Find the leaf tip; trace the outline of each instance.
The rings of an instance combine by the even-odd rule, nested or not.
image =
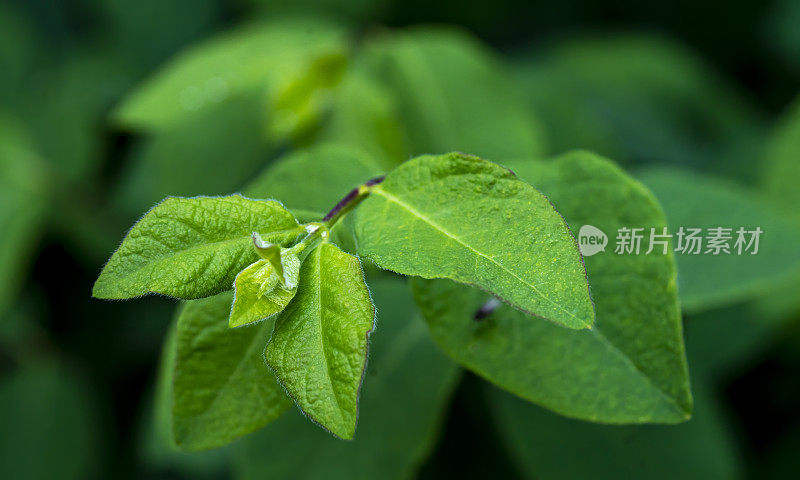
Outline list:
[[[354,439],[355,431],[355,425],[353,425],[352,428],[347,427],[346,430],[334,431],[333,429],[329,430],[333,435],[341,440],[347,441],[351,441]]]
[[[592,305],[586,312],[579,314],[570,313],[561,315],[558,317],[552,317],[549,319],[564,327],[575,330],[585,330],[583,329],[591,330],[595,322],[595,311]]]
[[[113,288],[110,287],[107,281],[106,282],[102,273],[101,273],[100,277],[96,280],[92,288],[91,296],[96,299],[107,300],[119,299],[122,298],[118,295],[115,295]]]
[[[234,315],[231,315],[228,320],[228,328],[231,329],[237,328],[243,325],[243,324],[239,322],[237,318],[234,317]]]

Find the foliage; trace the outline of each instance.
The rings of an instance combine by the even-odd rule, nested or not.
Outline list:
[[[0,339],[0,422],[7,430],[0,452],[0,478],[91,478],[117,475],[201,478],[436,478],[448,476],[738,478],[746,475],[776,478],[792,469],[799,431],[796,413],[798,289],[798,153],[797,42],[790,26],[798,8],[785,0],[756,20],[756,6],[736,11],[698,33],[650,5],[628,5],[629,13],[663,21],[662,35],[565,30],[573,5],[517,7],[424,4],[352,0],[313,2],[203,0],[162,5],[157,2],[13,2],[0,6]],[[663,253],[616,254],[610,245],[621,228],[665,229],[719,227],[763,228],[758,255],[685,255],[668,243]],[[594,255],[581,255],[580,230],[587,224],[608,234],[609,247]],[[467,26],[399,25],[461,17]],[[742,83],[734,76],[756,60],[760,67]],[[607,18],[588,3],[580,18]],[[92,276],[94,297],[135,302],[89,301]],[[522,14],[539,11],[521,30]]]
[[[209,299],[208,303],[186,308],[179,317],[174,385],[173,430],[177,443],[189,449],[215,446],[250,429],[281,410],[272,398],[252,401],[265,407],[232,406],[224,399],[231,395],[236,403],[247,400],[229,385],[233,377],[244,373],[242,362],[259,364],[258,353],[263,347],[265,362],[287,394],[308,417],[339,437],[351,439],[355,432],[358,398],[366,363],[368,338],[374,323],[374,309],[358,258],[330,243],[330,231],[350,209],[359,208],[353,229],[359,253],[383,268],[428,278],[451,278],[483,288],[515,306],[561,325],[578,329],[592,326],[594,314],[581,257],[566,225],[547,199],[506,169],[476,157],[452,154],[417,157],[389,173],[383,181],[370,181],[353,190],[321,221],[302,225],[275,200],[252,200],[239,196],[219,197],[169,198],[149,211],[131,230],[99,276],[93,291],[94,297],[111,299],[130,298],[156,292],[188,300],[210,296],[234,286],[234,293],[228,323],[231,328],[274,319],[274,326],[253,328],[236,343],[216,352],[215,326],[207,323],[230,296]],[[211,408],[246,412],[257,417],[240,427],[236,419],[210,419]],[[521,232],[505,241],[486,234],[503,226]],[[262,365],[264,396],[278,391]],[[220,383],[209,404],[202,400],[212,383]],[[183,415],[193,417],[202,413],[200,425],[182,422]],[[542,255],[519,259],[519,251],[539,251]],[[181,348],[198,349],[198,355],[182,356]],[[453,216],[453,208],[471,211],[470,216]],[[293,167],[304,168],[306,158],[297,156]],[[649,418],[641,414],[626,421],[642,421]],[[508,224],[518,215],[518,228]],[[183,336],[200,338],[183,343]]]
[[[663,422],[670,423],[685,421],[692,412],[675,285],[675,264],[670,256],[597,256],[586,258],[586,266],[596,312],[596,323],[590,330],[570,332],[501,306],[478,323],[470,317],[486,300],[486,295],[444,282],[415,282],[415,294],[434,337],[444,350],[468,368],[521,397],[569,416],[607,423]],[[604,230],[619,225],[660,225],[664,220],[652,195],[608,161],[587,153],[576,152],[545,163],[520,162],[512,165],[521,177],[535,181],[574,226],[590,220]],[[597,198],[596,202],[587,203],[580,200],[589,197]]]

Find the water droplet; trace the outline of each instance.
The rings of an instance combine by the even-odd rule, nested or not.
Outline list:
[[[212,102],[219,102],[227,98],[229,91],[228,83],[224,78],[217,76],[210,79],[204,84],[205,95],[208,100]]]
[[[204,102],[204,94],[202,89],[196,86],[188,86],[180,93],[179,98],[180,103],[183,108],[190,111],[196,111],[200,109]]]

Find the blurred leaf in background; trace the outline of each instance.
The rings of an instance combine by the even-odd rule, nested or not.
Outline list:
[[[263,115],[288,112],[269,112],[269,99],[274,101],[304,75],[312,72],[315,62],[343,55],[346,47],[342,30],[330,23],[318,20],[286,18],[238,28],[193,47],[176,58],[132,93],[124,103],[115,111],[114,118],[119,125],[137,130],[158,131],[180,124],[227,100],[248,92],[256,92],[262,95]],[[322,75],[327,74],[323,66]]]
[[[258,95],[248,94],[233,98],[206,110],[202,116],[196,116],[183,123],[147,137],[133,146],[131,162],[125,170],[121,182],[114,194],[114,204],[121,210],[133,215],[140,215],[166,196],[219,195],[235,191],[270,158],[271,146],[264,141],[262,130],[263,105],[257,101]]]
[[[532,109],[541,119],[554,153],[576,148],[586,148],[624,163],[670,163],[712,170],[719,168],[735,173],[749,172],[753,154],[759,145],[761,118],[735,88],[690,50],[673,41],[650,35],[623,34],[584,36],[556,43],[548,49],[516,60],[516,77],[528,96]]]
[[[216,296],[184,303],[177,319],[177,329],[174,348],[174,362],[167,373],[171,379],[171,394],[161,394],[159,401],[169,400],[171,407],[171,436],[174,444],[185,450],[205,450],[225,445],[235,439],[261,428],[284,413],[293,405],[264,362],[263,348],[272,332],[273,320],[230,330],[226,320],[231,310],[232,292],[226,292]],[[161,384],[169,385],[170,379],[161,379]],[[164,359],[170,361],[172,353],[168,353]]]
[[[24,103],[20,107],[23,117],[27,121],[44,156],[61,177],[62,181],[72,182],[92,180],[101,166],[104,145],[98,132],[102,132],[106,114],[112,103],[130,86],[131,77],[124,62],[109,51],[73,51],[61,61],[35,74],[23,94]]]
[[[800,251],[796,247],[796,239],[800,238],[800,222],[795,221],[790,213],[771,203],[756,191],[734,182],[679,168],[653,167],[641,172],[638,176],[654,193],[661,203],[666,213],[675,248],[679,229],[701,228],[703,237],[708,238],[708,229],[722,227],[731,229],[731,248],[737,239],[737,230],[742,227],[747,231],[761,230],[757,255],[745,250],[740,255],[734,247],[726,254],[714,255],[708,252],[708,245],[703,243],[699,255],[690,251],[677,253],[679,291],[682,305],[685,310],[694,311],[733,303],[763,294],[790,281],[800,275]]]
[[[388,88],[371,76],[364,66],[363,55],[356,58],[346,73],[335,95],[335,99],[328,119],[322,127],[317,141],[328,141],[346,143],[363,149],[386,169],[410,158],[404,127],[399,118],[398,101]]]
[[[97,473],[100,463],[100,438],[94,402],[86,391],[85,381],[62,362],[47,362],[26,366],[0,378],[0,423],[3,427],[3,434],[0,438],[0,477],[10,479],[37,479],[46,480],[55,478],[80,480],[90,478]]]
[[[0,111],[0,233],[0,306],[0,322],[22,287],[28,272],[28,263],[37,248],[46,217],[51,185],[51,179],[43,160],[34,146],[28,133],[19,121]]]
[[[772,133],[765,149],[764,162],[764,167],[762,175],[762,187],[766,193],[776,201],[793,208],[793,213],[800,218],[800,214],[796,209],[800,204],[800,189],[798,185],[800,181],[800,95],[788,106],[783,114],[779,119]]]
[[[793,223],[800,225],[800,194],[797,186],[800,181],[800,97],[796,97],[777,120],[764,150],[760,186],[762,191],[774,202],[784,207],[781,211]],[[796,272],[795,277],[792,281],[779,286],[757,301],[758,314],[772,318],[785,319],[788,315],[800,313],[800,299],[796,293],[800,287],[800,272]]]
[[[517,158],[538,158],[546,153],[545,139],[538,122],[523,105],[521,96],[504,74],[504,66],[486,47],[471,36],[457,29],[428,27],[411,29],[375,38],[373,43],[365,48],[374,73],[398,99],[400,118],[405,126],[411,155],[457,151],[467,152],[494,161]]]
[[[177,471],[194,478],[210,478],[217,477],[226,470],[230,452],[230,448],[222,448],[207,452],[192,452],[180,451],[175,447],[172,432],[173,386],[173,371],[177,357],[176,341],[178,324],[176,320],[172,325],[165,338],[157,375],[154,396],[150,409],[144,417],[144,423],[140,435],[140,454],[144,462],[154,468]]]
[[[115,203],[130,212],[139,212],[166,195],[190,195],[227,193],[238,188],[268,160],[272,152],[318,122],[332,99],[332,88],[340,79],[346,58],[346,44],[343,31],[330,23],[314,20],[282,19],[240,28],[194,47],[171,62],[130,95],[113,114],[118,126],[151,133],[138,148],[133,162],[126,170]]]

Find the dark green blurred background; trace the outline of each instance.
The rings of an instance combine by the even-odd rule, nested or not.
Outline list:
[[[217,194],[239,190],[269,163],[317,133],[281,142],[261,142],[260,110],[246,98],[226,103],[209,119],[153,135],[111,119],[113,110],[138,86],[185,49],[242,24],[292,13],[329,19],[346,27],[355,48],[389,32],[419,24],[458,25],[494,49],[504,72],[523,96],[543,140],[542,156],[588,147],[634,170],[649,164],[679,166],[745,185],[797,215],[800,148],[796,98],[800,85],[800,0],[745,2],[524,1],[254,0],[107,0],[2,0],[0,8],[0,478],[226,478],[241,472],[227,467],[227,450],[184,456],[167,453],[151,439],[152,392],[161,345],[176,306],[172,300],[150,297],[123,304],[90,300],[92,282],[128,227],[154,202],[168,194]],[[452,395],[451,407],[417,472],[422,478],[676,478],[800,478],[800,321],[797,280],[685,316],[685,332],[696,405],[695,419],[683,427],[610,428],[565,420],[536,407],[518,426],[541,434],[528,437],[496,428],[494,419],[513,414],[516,401],[466,373]],[[425,146],[443,151],[462,148],[433,140]],[[796,155],[775,168],[769,162],[777,155]]]

